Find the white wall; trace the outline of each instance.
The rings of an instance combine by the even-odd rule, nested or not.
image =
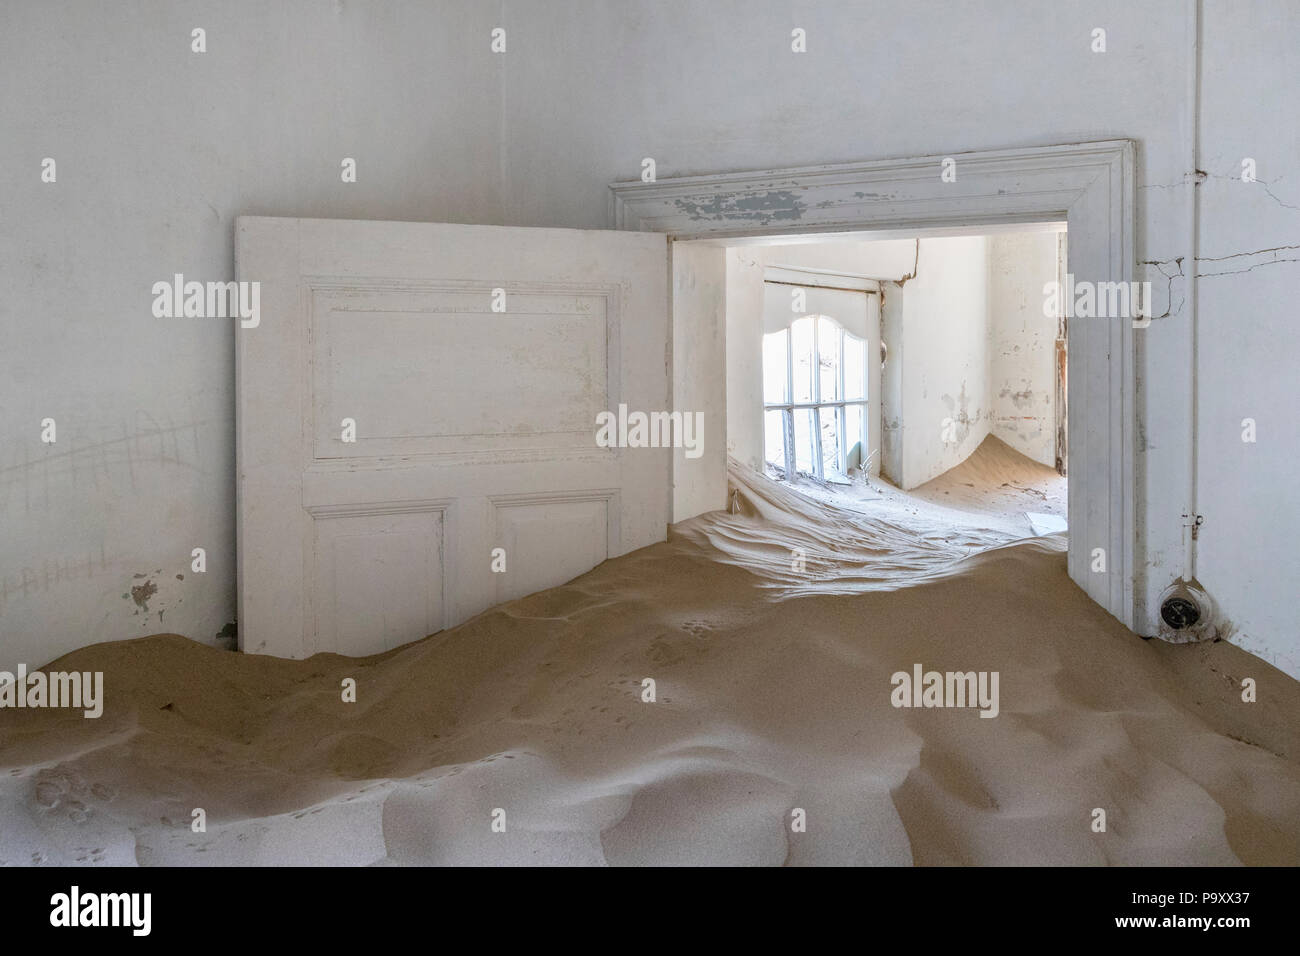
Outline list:
[[[1049,231],[992,235],[988,241],[988,324],[992,340],[990,344],[989,393],[992,433],[1022,454],[1048,466],[1056,466],[1056,340],[1058,319],[1044,314],[1043,285],[1057,278],[1058,235]]]
[[[1202,515],[1196,575],[1220,606],[1233,641],[1300,678],[1300,631],[1294,613],[1294,594],[1300,575],[1300,504],[1295,463],[1300,441],[1300,416],[1297,412],[1297,356],[1300,352],[1300,323],[1295,310],[1300,288],[1300,124],[1293,121],[1300,96],[1300,6],[1293,3],[1232,4],[1208,2],[1204,30],[1208,50],[1202,84],[1200,168],[1210,174],[1200,186],[1197,309],[1199,330],[1196,452],[1198,495],[1196,511]],[[1144,440],[1147,459],[1185,454],[1184,430],[1153,430],[1149,423]],[[1173,281],[1173,321],[1186,325],[1186,280]],[[1186,253],[1163,243],[1141,258],[1162,260]],[[1148,350],[1147,376],[1159,377],[1166,357]],[[1257,161],[1257,182],[1241,182],[1242,159]],[[1258,441],[1244,443],[1242,421],[1255,419]],[[1157,555],[1162,580],[1170,576],[1172,551]],[[1153,188],[1148,192],[1182,194],[1187,187]],[[1161,311],[1160,286],[1169,284],[1156,275],[1157,316]],[[1167,263],[1152,269],[1177,274],[1177,266]]]
[[[0,41],[0,333],[0,669],[42,664],[83,644],[171,631],[209,642],[235,617],[234,326],[225,320],[153,318],[151,285],[176,273],[200,280],[233,280],[233,221],[240,214],[500,223],[501,61],[469,54],[470,40],[483,49],[500,9],[472,2],[346,4],[305,0],[201,2],[123,2],[5,3]],[[190,53],[190,30],[206,28],[208,53]],[[190,554],[196,546],[207,549],[207,573],[192,573]],[[342,157],[358,160],[358,182],[341,183]],[[40,443],[40,421],[57,420],[56,445]],[[42,158],[56,159],[57,182],[41,183]]]
[[[1165,275],[1191,247],[1187,194],[1199,190],[1201,247],[1199,290],[1200,353],[1193,357],[1186,277],[1171,282],[1172,306],[1138,337],[1139,593],[1149,605],[1182,568],[1182,514],[1190,503],[1191,374],[1196,368],[1201,578],[1239,631],[1233,639],[1300,675],[1300,635],[1288,615],[1299,564],[1300,511],[1293,506],[1294,388],[1296,256],[1260,250],[1297,244],[1300,128],[1286,121],[1300,95],[1300,10],[1288,0],[1204,0],[1199,167],[1211,175],[1196,187],[1185,116],[1192,4],[1179,0],[964,4],[630,0],[374,2],[82,2],[7,5],[0,40],[0,163],[7,180],[0,197],[0,390],[0,490],[5,524],[0,564],[2,663],[43,661],[87,641],[124,637],[162,627],[204,639],[233,617],[232,330],[209,323],[160,323],[148,314],[148,284],[175,271],[231,279],[232,217],[238,213],[468,221],[591,228],[607,226],[607,183],[636,178],[647,155],[663,176],[1130,137],[1138,141],[1137,258],[1156,287],[1156,315],[1166,311]],[[145,627],[126,594],[136,572],[166,585]],[[207,578],[175,580],[200,542],[213,556]],[[60,447],[33,442],[43,416],[61,418]],[[188,53],[188,30],[200,24],[210,32],[207,59]],[[337,161],[347,154],[360,159],[360,182],[341,186]],[[1240,442],[1240,420],[1251,415],[1264,424],[1257,444]],[[39,183],[40,158],[60,158],[58,186]],[[508,28],[508,54],[489,53],[489,29]],[[1258,161],[1262,183],[1239,182],[1243,156]],[[791,27],[807,30],[808,54],[789,52]],[[1091,31],[1107,29],[1108,52],[1091,52]],[[1248,252],[1253,268],[1221,268]]]
[[[1043,316],[1044,284],[1057,278],[1057,233],[1031,230],[978,237],[921,239],[916,276],[905,282],[901,290],[901,320],[886,332],[900,384],[901,400],[885,409],[901,453],[890,477],[909,490],[964,461],[992,433],[1029,457],[1047,464],[1055,464],[1055,353],[1056,319]]]
[[[921,484],[963,462],[989,434],[992,420],[990,401],[990,328],[987,309],[988,281],[987,236],[921,239],[916,276],[903,285],[902,354],[907,355],[902,367],[902,404],[897,417],[901,421],[902,472],[894,478],[907,490]]]

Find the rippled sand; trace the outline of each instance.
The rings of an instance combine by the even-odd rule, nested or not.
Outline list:
[[[0,711],[0,863],[207,864],[1294,864],[1300,861],[1300,684],[1230,643],[1176,646],[1138,639],[1084,596],[1065,574],[1065,535],[1029,539],[1010,508],[1049,511],[1040,492],[1009,503],[995,521],[978,515],[978,500],[1043,477],[979,455],[910,498],[887,488],[852,502],[812,501],[755,475],[736,472],[733,508],[676,526],[669,541],[608,562],[569,584],[494,608],[461,626],[383,655],[359,660],[327,655],[296,662],[225,652],[171,634],[84,648],[50,665],[52,670],[104,670],[107,704],[99,721],[52,711]],[[895,709],[890,676],[917,664],[928,670],[1000,672],[1000,715],[983,720],[974,709]],[[1258,681],[1258,703],[1239,699],[1244,676]],[[358,702],[341,702],[341,681],[356,679]],[[1093,808],[1106,810],[1107,832],[1092,832]],[[190,830],[195,807],[206,811],[206,833]],[[936,502],[970,510],[957,525]],[[656,701],[642,701],[644,678],[655,680]],[[504,811],[504,833],[493,830],[494,811]],[[969,487],[969,501],[939,497]]]

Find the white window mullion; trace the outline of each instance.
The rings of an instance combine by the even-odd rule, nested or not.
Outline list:
[[[819,404],[821,400],[820,389],[820,364],[819,325],[818,316],[811,317],[812,325],[812,345],[813,349],[812,366],[812,397],[814,405]]]
[[[812,396],[813,400],[811,438],[813,475],[819,480],[823,480],[823,469],[819,404],[822,398],[820,388],[820,343],[819,336],[820,316],[811,317],[813,335],[812,378]]]
[[[787,363],[784,401],[787,403],[793,402],[793,393],[792,370],[793,361],[792,354],[792,328],[788,326],[784,329],[785,345],[785,350],[787,358]]]
[[[841,474],[847,477],[849,466],[849,458],[850,446],[847,435],[847,406],[840,406],[837,411],[839,417],[840,467]]]
[[[812,408],[812,423],[811,436],[813,457],[812,461],[814,477],[819,480],[823,480],[823,471],[820,415],[821,409],[818,405]]]
[[[838,465],[841,474],[846,475],[848,470],[847,457],[848,446],[846,431],[846,418],[845,405],[841,404],[836,411],[838,425],[837,434],[839,440]],[[840,326],[838,338],[838,399],[842,402],[847,401],[847,393],[845,387],[845,339],[846,331]]]
[[[783,413],[785,436],[785,442],[786,480],[794,480],[796,463],[793,417],[793,411],[788,409]],[[785,401],[790,403],[794,401],[793,384],[793,345],[792,328],[788,325],[784,330],[787,360],[786,391]]]
[[[782,411],[783,421],[786,480],[792,480],[795,473],[795,441],[792,409],[788,408]]]

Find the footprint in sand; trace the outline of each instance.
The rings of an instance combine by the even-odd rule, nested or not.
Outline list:
[[[64,794],[63,789],[55,781],[39,781],[35,788],[35,798],[38,805],[46,809],[56,809]]]
[[[664,666],[677,663],[685,659],[686,653],[682,648],[662,638],[658,638],[650,644],[646,655],[650,662],[659,666]]]
[[[93,796],[100,800],[107,802],[112,801],[117,796],[117,791],[112,787],[108,785],[100,783],[96,783],[91,786],[90,791]]]

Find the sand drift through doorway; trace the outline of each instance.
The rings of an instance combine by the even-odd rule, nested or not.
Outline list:
[[[1092,143],[962,153],[853,163],[611,184],[610,223],[618,229],[660,232],[675,240],[743,241],[748,238],[861,232],[880,238],[934,234],[988,233],[997,226],[1048,221],[1066,221],[1070,237],[1070,269],[1077,281],[1129,283],[1134,276],[1134,144],[1127,139]],[[1153,634],[1139,531],[1142,506],[1136,479],[1135,339],[1132,324],[1119,318],[1075,323],[1068,353],[1068,446],[1071,454],[1069,575],[1088,595],[1131,629]],[[695,290],[726,284],[708,272],[714,262],[673,243],[672,379],[674,407],[707,407],[704,397],[716,398],[725,363],[725,348],[714,335],[698,343],[698,323],[687,312],[702,301]],[[713,507],[725,491],[726,449],[717,447],[696,462],[678,456],[673,463],[673,516],[677,521]],[[1101,571],[1095,558],[1098,550],[1106,556]]]

